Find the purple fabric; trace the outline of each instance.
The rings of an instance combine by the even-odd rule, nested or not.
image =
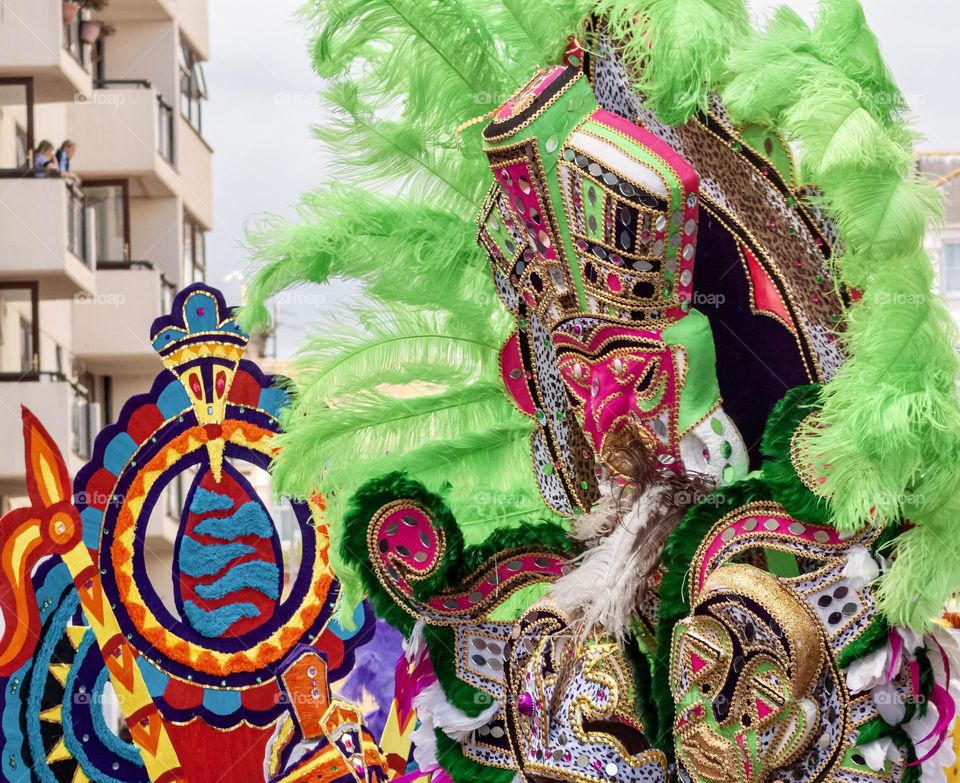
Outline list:
[[[340,683],[337,689],[342,699],[359,704],[365,701],[365,694],[370,695],[377,707],[363,716],[373,738],[380,739],[394,699],[395,669],[388,664],[402,655],[402,635],[381,620],[377,620],[374,633],[370,641],[355,650],[355,666],[348,676]]]
[[[769,316],[754,314],[751,310],[748,281],[739,257],[737,241],[707,210],[701,210],[693,303],[710,321],[717,353],[717,375],[725,410],[737,426],[749,451],[751,469],[760,468],[760,442],[769,413],[788,389],[814,381],[807,374],[794,335]]]

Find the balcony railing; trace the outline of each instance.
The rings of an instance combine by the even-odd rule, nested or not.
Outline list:
[[[88,246],[87,219],[83,194],[78,187],[68,182],[67,186],[68,194],[68,202],[67,219],[68,223],[67,242],[68,250],[83,261],[88,267],[92,267]]]
[[[131,260],[129,261],[100,261],[97,265],[98,270],[106,271],[117,270],[121,271],[135,269],[157,270],[152,262],[145,260]],[[160,283],[160,314],[168,313],[172,307],[172,303],[178,287],[163,274],[159,271]]]
[[[82,459],[88,459],[92,456],[94,441],[101,427],[101,409],[99,403],[91,402],[87,391],[72,383],[73,391],[71,406],[71,444],[73,452]]]
[[[173,107],[164,100],[158,92],[157,97],[157,152],[172,165],[175,164],[175,115]],[[153,85],[149,80],[141,79],[98,79],[94,85],[96,89],[127,88],[154,89]]]
[[[157,117],[158,121],[157,150],[162,157],[173,165],[175,161],[174,130],[174,123],[175,117],[173,107],[166,103],[158,93],[157,97],[158,107]]]
[[[93,442],[101,426],[101,412],[100,405],[91,401],[89,391],[60,371],[35,371],[24,373],[0,371],[0,383],[28,383],[67,384],[70,388],[70,420],[71,450],[82,459],[89,459],[92,453]]]
[[[82,40],[80,32],[82,21],[78,13],[71,23],[63,23],[63,47],[85,70],[89,70],[89,65],[86,48]]]

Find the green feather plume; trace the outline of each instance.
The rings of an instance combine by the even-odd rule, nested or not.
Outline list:
[[[302,14],[311,29],[313,59],[317,72],[330,82],[323,94],[331,119],[314,132],[331,151],[340,187],[306,196],[296,225],[270,219],[249,239],[258,267],[247,287],[241,320],[249,330],[268,326],[267,300],[289,287],[346,278],[363,281],[366,305],[359,330],[326,323],[300,351],[295,362],[298,395],[287,412],[274,472],[278,492],[304,497],[318,486],[330,495],[331,562],[343,585],[345,619],[363,591],[354,566],[341,556],[343,503],[367,479],[401,469],[447,499],[469,542],[478,542],[498,528],[522,526],[531,519],[555,520],[542,501],[532,475],[529,440],[534,425],[507,400],[499,375],[499,350],[514,325],[490,286],[489,262],[476,244],[475,218],[491,177],[479,140],[480,118],[506,99],[537,67],[558,61],[567,40],[589,8],[582,0],[548,0],[535,8],[512,0],[489,3],[473,0],[328,0],[311,4]]]
[[[597,0],[594,12],[605,17],[608,30],[618,45],[622,57],[632,73],[635,88],[642,93],[664,122],[673,125],[683,124],[697,111],[705,108],[709,92],[721,84],[725,70],[724,61],[729,51],[736,48],[749,30],[747,10],[743,0]]]
[[[887,525],[905,518],[915,526],[899,537],[895,560],[879,587],[880,608],[891,623],[921,628],[940,613],[948,596],[960,586],[960,559],[948,543],[948,521],[960,502],[960,406],[955,385],[960,365],[955,351],[956,329],[943,302],[933,291],[932,268],[923,246],[925,233],[939,217],[937,193],[911,170],[911,131],[900,115],[903,101],[892,84],[873,37],[865,27],[860,5],[852,0],[824,0],[817,25],[812,31],[792,12],[780,8],[765,33],[729,58],[730,77],[723,95],[736,121],[765,121],[797,145],[804,173],[815,177],[828,212],[836,222],[845,253],[834,263],[840,281],[863,294],[845,313],[845,331],[840,335],[849,358],[821,394],[822,411],[817,425],[803,432],[804,448],[828,462],[823,492],[829,499],[835,525],[846,532],[868,524]]]

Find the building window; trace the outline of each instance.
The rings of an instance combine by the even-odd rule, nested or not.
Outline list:
[[[36,369],[34,366],[34,347],[32,323],[28,319],[21,316],[19,332],[20,338],[20,366],[19,368],[21,373],[27,374]]]
[[[115,181],[84,181],[83,188],[85,207],[93,212],[96,260],[98,264],[107,263],[126,262],[130,260],[129,205],[126,179]]]
[[[4,339],[0,340],[0,375],[7,379],[19,379],[26,375],[33,378],[40,369],[39,344],[40,340],[39,321],[38,285],[32,282],[12,283],[0,283],[0,334]]]
[[[0,79],[0,174],[22,174],[32,165],[33,131],[33,88],[32,79],[14,79]]]
[[[183,222],[183,253],[181,274],[182,278],[181,284],[185,286],[191,283],[205,281],[205,233],[201,226],[188,213],[184,213]]]
[[[198,54],[181,38],[180,55],[180,108],[181,114],[194,129],[202,135],[202,105],[207,98],[207,91],[201,61]]]
[[[960,296],[960,242],[945,243],[943,247],[942,260],[942,270],[943,292],[947,295]]]

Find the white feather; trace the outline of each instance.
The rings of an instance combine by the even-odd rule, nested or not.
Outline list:
[[[430,772],[439,768],[439,764],[436,753],[436,741],[435,730],[433,722],[418,713],[419,723],[409,737],[414,745],[413,752],[414,759],[419,769],[424,772]]]
[[[677,510],[671,504],[671,492],[667,486],[655,485],[636,497],[627,514],[612,527],[612,531],[581,556],[578,567],[557,581],[552,588],[551,595],[558,608],[574,619],[581,619],[585,629],[600,627],[620,642],[627,636],[639,599],[648,586],[647,571],[651,557],[659,559],[660,553],[641,551],[636,544],[636,538],[650,526],[659,523],[668,512]],[[600,530],[609,513],[610,500],[601,503],[600,509],[588,516],[603,514],[595,523],[591,520],[591,529]]]
[[[618,505],[611,492],[609,484],[602,484],[601,489],[601,497],[597,504],[588,512],[575,519],[570,533],[570,537],[591,546],[600,539],[609,535],[616,525],[618,517]]]
[[[867,549],[860,545],[851,547],[842,575],[851,581],[854,587],[863,587],[877,579],[880,573],[880,567],[878,563]]]
[[[423,634],[424,624],[422,620],[418,620],[415,624],[411,632],[409,639],[405,639],[402,644],[405,656],[408,663],[413,663],[419,660],[426,647],[425,640]]]
[[[452,739],[461,742],[477,729],[487,724],[501,709],[499,701],[495,701],[476,717],[470,717],[453,705],[448,702],[439,682],[434,682],[414,697],[413,704],[421,721],[429,720],[435,727],[439,728]]]

